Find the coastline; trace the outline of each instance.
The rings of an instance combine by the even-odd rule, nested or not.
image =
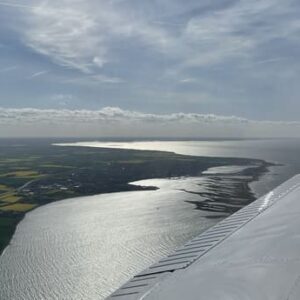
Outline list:
[[[165,189],[166,188],[180,190],[187,193],[199,196],[199,199],[194,201],[187,201],[195,206],[195,208],[203,211],[220,213],[221,215],[209,216],[205,216],[209,218],[222,218],[226,217],[254,201],[258,198],[255,190],[251,186],[252,183],[260,180],[263,176],[269,172],[269,165],[267,162],[266,165],[262,165],[258,167],[249,166],[245,166],[237,170],[229,170],[233,167],[226,168],[222,167],[211,168],[203,172],[201,176],[197,177],[187,177],[183,178],[156,179],[143,180],[131,183],[135,185],[149,187],[154,185],[160,189]],[[181,181],[190,181],[194,186],[187,188],[181,188]],[[194,187],[202,184],[207,187],[202,191]],[[168,181],[175,181],[174,183],[168,184]]]
[[[32,298],[50,297],[56,288],[60,299],[66,294],[83,299],[95,299],[95,292],[98,298],[103,299],[120,286],[131,277],[218,222],[227,214],[195,209],[195,205],[187,202],[187,200],[198,200],[198,196],[180,190],[183,186],[191,192],[200,189],[199,183],[209,192],[213,188],[218,190],[220,180],[211,181],[210,176],[151,179],[130,183],[144,185],[157,185],[159,189],[152,191],[121,192],[67,199],[50,203],[30,212],[18,226],[11,244],[0,258],[2,273],[1,285],[3,289],[0,293],[0,298],[5,299],[18,296],[25,292]],[[89,287],[90,278],[97,276],[97,287]],[[20,289],[13,289],[13,283],[24,283]],[[82,276],[82,284],[78,286],[78,279],[83,270],[86,276]],[[50,283],[44,291],[43,287],[45,279]],[[58,287],[55,283],[58,279],[62,284]],[[226,179],[234,175],[225,175]],[[30,289],[26,290],[29,285]]]
[[[235,192],[241,194],[249,200],[249,203],[255,199],[250,190],[249,184],[255,180],[257,180],[268,171],[268,167],[270,164],[262,160],[252,159],[245,159],[201,157],[184,156],[169,152],[157,152],[156,150],[155,155],[159,154],[162,155],[165,160],[170,158],[174,159],[175,156],[177,160],[176,165],[178,161],[183,162],[178,170],[171,168],[172,172],[164,170],[160,175],[159,171],[154,178],[169,178],[173,176],[196,177],[204,171],[212,167],[217,167],[228,166],[236,163],[243,164],[248,163],[251,167],[243,171],[242,174],[233,174],[236,176],[248,176],[249,169],[252,174],[252,179],[247,181],[244,185],[245,188]],[[132,180],[131,178],[122,185],[118,184],[108,190],[106,189],[99,193],[92,193],[88,192],[75,195],[75,197],[116,192],[133,191],[154,190],[160,188],[155,186],[138,186],[130,184]],[[28,210],[24,213],[14,214],[14,224],[10,225],[7,232],[9,236],[5,245],[0,250],[1,256],[7,247],[8,247],[17,227],[25,216],[27,212],[31,211],[36,208],[51,202],[64,200],[68,198],[74,198],[74,194],[69,197],[64,197],[60,199],[55,198],[51,201],[43,202]],[[116,153],[137,153],[135,152],[144,153],[153,153],[153,151],[139,150],[129,150],[119,149],[113,151]],[[135,180],[152,179],[149,173],[146,177],[144,173],[140,172],[140,175],[134,178]],[[0,216],[5,218],[5,213]],[[222,176],[228,178],[228,176],[223,174]],[[189,167],[186,167],[186,163],[188,163]],[[171,163],[168,167],[173,166]],[[196,167],[194,163],[198,163]],[[171,162],[174,164],[175,160]],[[109,149],[103,149],[107,151]],[[197,204],[195,203],[196,207],[197,209]],[[201,209],[206,209],[202,207]]]

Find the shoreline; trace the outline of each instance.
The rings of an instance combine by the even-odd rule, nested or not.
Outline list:
[[[117,191],[105,193],[96,194],[88,195],[81,195],[76,197],[60,199],[43,205],[38,206],[28,211],[18,220],[13,228],[11,237],[7,244],[2,250],[0,248],[0,258],[8,248],[13,237],[18,227],[24,219],[28,213],[43,206],[47,206],[49,204],[66,200],[84,197],[101,195],[119,193],[129,192],[150,191],[159,190],[160,188],[156,186],[147,186],[131,184],[129,181],[128,185],[135,187],[133,190],[123,191]],[[264,171],[259,175],[254,176],[246,182],[243,182],[243,189],[240,190],[240,193],[250,196],[251,200],[246,204],[240,207],[236,210],[226,211],[221,211],[223,213],[229,214],[225,216],[224,215],[218,216],[220,215],[212,216],[206,216],[206,218],[215,218],[220,220],[229,216],[238,210],[256,200],[254,192],[249,185],[263,175],[269,171]],[[194,209],[198,209],[203,211],[218,212],[220,211],[214,207],[207,207],[200,205],[199,206],[200,202],[186,201],[187,202],[195,205]],[[214,175],[215,176],[221,176],[228,177],[228,175],[218,175]],[[158,178],[161,179],[167,179],[172,180],[172,178]],[[237,174],[230,174],[233,176],[237,176]],[[198,177],[187,177],[190,178],[200,178]],[[202,193],[195,193],[200,195]],[[192,193],[188,191],[184,192]],[[213,176],[210,175],[206,177]],[[155,179],[157,178],[152,178]]]
[[[200,166],[198,162],[198,167],[190,166],[190,169],[185,166],[183,170],[182,169],[173,171],[177,176],[190,177],[197,177],[197,173],[199,176],[199,169],[201,169],[201,175],[203,171],[215,166],[228,166],[234,162],[247,163],[251,166],[252,170],[255,174],[250,181],[247,182],[247,187],[241,192],[250,197],[250,193],[247,194],[246,190],[250,191],[249,183],[259,179],[264,174],[268,172],[268,166],[273,165],[265,161],[255,159],[225,158],[199,157],[179,155],[175,153],[159,151],[154,151],[156,156],[158,154],[163,154],[165,160],[171,157],[175,157],[181,160],[186,159],[188,163],[191,158],[196,162],[200,161]],[[159,189],[159,187],[151,186],[134,186],[129,183],[133,180],[129,180],[122,185],[118,184],[99,193],[81,193],[67,197],[65,197],[58,199],[56,198],[51,201],[43,202],[43,201],[32,208],[23,213],[12,214],[8,212],[0,215],[0,221],[4,218],[13,216],[13,224],[10,224],[6,233],[9,237],[6,243],[2,243],[3,246],[0,250],[0,256],[4,253],[5,249],[9,246],[12,238],[13,237],[17,227],[26,215],[26,213],[31,211],[43,205],[51,202],[60,201],[70,198],[74,198],[84,196],[94,195],[118,192],[154,190]],[[144,153],[153,153],[153,151],[142,150],[114,149],[114,153],[137,153],[135,152]],[[152,178],[143,174],[134,179],[140,180],[147,179],[152,179]],[[164,171],[162,175],[153,178],[163,178],[167,179],[170,178]],[[86,150],[89,147],[81,147]],[[204,164],[208,164],[209,166],[204,166]],[[103,151],[108,150],[106,147]],[[255,200],[251,197],[251,201]],[[102,153],[99,148],[99,153]]]

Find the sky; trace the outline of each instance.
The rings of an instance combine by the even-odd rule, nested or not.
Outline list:
[[[0,1],[0,137],[21,136],[99,136],[234,137],[300,137],[300,50],[300,3],[296,0],[154,0],[26,0]]]

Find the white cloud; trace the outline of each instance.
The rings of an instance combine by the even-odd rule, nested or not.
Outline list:
[[[280,0],[267,0],[263,1],[257,0],[249,1],[247,0],[237,1],[237,2],[229,7],[206,15],[197,16],[190,19],[187,24],[184,31],[183,38],[188,46],[192,49],[190,53],[191,55],[184,60],[183,64],[185,67],[200,66],[222,63],[227,62],[232,59],[237,63],[251,59],[256,60],[255,56],[259,54],[262,46],[275,39],[282,39],[281,43],[290,39],[294,39],[299,42],[298,36],[300,30],[299,23],[293,14],[293,5],[289,5],[294,1],[286,1],[284,5]],[[194,51],[198,50],[198,55]]]
[[[299,136],[300,122],[266,121],[255,121],[233,116],[221,116],[210,114],[184,113],[162,114],[148,114],[135,111],[123,110],[117,107],[107,107],[96,111],[90,110],[46,109],[22,108],[23,109],[5,108],[0,108],[0,123],[1,129],[0,136],[21,136],[25,135],[34,136],[65,136],[69,135],[86,136],[159,136],[184,137],[265,137],[288,136]],[[58,98],[64,98],[58,95]]]
[[[32,9],[23,13],[24,27],[18,29],[23,35],[25,44],[37,52],[49,57],[55,62],[63,66],[78,69],[86,73],[91,73],[94,67],[102,68],[106,63],[114,59],[110,54],[110,48],[112,43],[120,40],[134,38],[150,46],[164,48],[169,40],[168,35],[162,30],[148,24],[141,19],[136,18],[119,9],[107,1],[89,1],[79,0],[70,2],[69,0],[55,0],[51,1],[44,1]]]
[[[242,60],[254,59],[261,46],[276,38],[299,42],[300,22],[293,15],[293,1],[288,0],[284,3],[279,0],[241,0],[219,9],[212,10],[209,14],[204,13],[192,14],[184,21],[179,21],[174,18],[170,20],[164,18],[163,13],[156,9],[155,13],[151,14],[141,5],[117,1],[93,0],[89,1],[81,0],[72,1],[68,0],[54,0],[50,1],[31,1],[30,9],[21,11],[22,26],[17,29],[23,37],[23,42],[35,51],[47,56],[55,62],[65,67],[78,69],[85,73],[95,74],[96,70],[103,67],[109,63],[117,63],[120,58],[115,46],[126,45],[132,47],[131,41],[142,49],[156,51],[156,55],[161,55],[173,59],[174,65],[184,68],[222,63],[234,58]],[[186,11],[185,6],[165,0],[163,4],[166,13],[174,7],[179,11]],[[196,2],[189,2],[189,9],[197,8],[200,4]],[[1,5],[10,5],[6,1]],[[151,9],[156,6],[153,2]]]
[[[300,108],[297,103],[299,68],[298,50],[300,39],[300,23],[298,19],[300,7],[295,0],[238,0],[201,1],[191,0],[184,2],[180,0],[142,1],[102,0],[17,0],[21,5],[28,4],[31,9],[7,9],[10,22],[6,22],[5,26],[16,31],[14,36],[31,49],[26,51],[18,44],[12,46],[17,46],[21,60],[26,56],[26,63],[35,68],[51,69],[51,76],[44,76],[51,84],[42,88],[53,94],[53,87],[60,91],[64,89],[69,93],[70,83],[90,101],[79,100],[81,106],[89,107],[98,93],[114,105],[129,105],[141,108],[144,100],[148,110],[151,100],[153,104],[152,110],[165,111],[173,107],[199,110],[199,106],[205,111],[228,112],[233,105],[236,113],[247,110],[247,116],[264,116],[264,110],[268,110],[268,116],[275,118],[282,114],[282,118],[295,118],[295,107]],[[34,106],[37,90],[33,83],[26,82],[27,100],[18,100],[18,105],[23,102]],[[58,65],[72,70],[64,70],[48,64],[47,59]],[[32,52],[43,54],[45,59],[38,58]],[[20,71],[26,72],[22,62]],[[243,94],[235,92],[243,90]],[[285,105],[288,109],[283,111]]]
[[[105,59],[104,59],[100,57],[94,57],[93,59],[93,63],[100,68],[102,68],[106,62]]]
[[[122,78],[109,76],[102,74],[88,74],[90,75],[86,75],[64,80],[63,78],[62,82],[76,84],[76,85],[93,86],[99,86],[99,82],[101,84],[118,84],[126,82]]]
[[[112,77],[100,74],[96,74],[98,75],[90,76],[90,79],[98,82],[107,83],[120,83],[124,82],[124,80],[120,78],[116,77]]]
[[[181,83],[193,83],[197,82],[197,79],[195,78],[185,78],[178,81]]]
[[[0,6],[4,6],[16,8],[26,8],[31,9],[35,7],[32,6],[30,6],[26,5],[17,3],[12,3],[8,2],[0,1]]]
[[[32,79],[38,77],[39,77],[46,74],[50,72],[49,70],[41,70],[43,71],[36,72],[32,74],[28,77],[28,79]]]

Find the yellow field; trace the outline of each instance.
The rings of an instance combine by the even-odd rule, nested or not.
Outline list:
[[[144,160],[134,159],[136,160],[120,160],[116,161],[119,163],[123,163],[128,164],[126,163],[131,164],[138,164],[143,163],[146,161]]]
[[[41,158],[38,156],[33,156],[29,157],[19,158],[14,158],[0,159],[0,163],[15,163],[24,162],[28,162]]]
[[[0,191],[7,191],[11,190],[11,188],[5,185],[1,184],[0,185]]]
[[[21,203],[17,203],[15,204],[9,205],[2,207],[0,207],[0,211],[10,211],[21,212],[25,212],[32,209],[38,205],[34,204],[29,204]]]
[[[37,173],[39,172],[27,170],[26,171],[22,170],[19,171],[17,171],[1,174],[0,173],[0,177],[14,177],[27,178],[31,179],[38,178],[44,175]]]
[[[71,166],[60,165],[50,164],[42,164],[44,165],[40,165],[40,167],[51,168],[74,168]]]
[[[0,201],[3,202],[14,203],[20,200],[22,198],[18,196],[17,196],[13,193],[7,193],[0,195]]]

